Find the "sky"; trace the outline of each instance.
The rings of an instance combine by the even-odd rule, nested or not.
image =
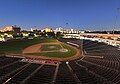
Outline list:
[[[2,28],[6,26],[16,25],[20,26],[23,29],[28,29],[32,28],[36,26],[37,28],[42,29],[48,27],[53,28],[53,29],[57,27],[70,28],[68,29],[75,28],[81,30],[113,30],[114,26],[116,30],[120,30],[120,10],[117,10],[117,8],[120,8],[120,0],[0,0],[0,29],[4,29]]]

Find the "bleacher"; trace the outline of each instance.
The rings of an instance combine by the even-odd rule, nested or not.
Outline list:
[[[58,75],[57,73],[56,83],[54,84],[76,84],[76,82],[69,69],[65,63],[63,63],[59,66]]]
[[[51,84],[53,79],[54,73],[56,66],[47,65],[43,65],[45,66],[42,66],[40,70],[34,74],[34,76],[30,78],[26,84]]]
[[[12,80],[11,80],[7,83],[14,84],[19,84],[24,81],[24,79],[28,77],[33,71],[39,67],[39,65],[37,64],[30,64],[30,65],[24,68],[19,72],[16,74],[12,76]]]
[[[80,65],[75,62],[70,62],[70,66],[71,66],[74,72],[77,76],[81,82],[83,84],[97,84],[97,83],[101,84],[105,81],[101,79],[92,73],[91,73],[87,70],[89,69]]]

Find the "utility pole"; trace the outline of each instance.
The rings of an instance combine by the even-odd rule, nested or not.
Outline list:
[[[80,42],[79,47],[80,45],[80,49],[82,56],[84,54],[83,49],[83,39],[81,39]]]
[[[115,23],[113,30],[113,35],[114,37],[115,29],[117,27],[115,27],[117,24],[119,14],[120,8],[117,8],[117,13]]]

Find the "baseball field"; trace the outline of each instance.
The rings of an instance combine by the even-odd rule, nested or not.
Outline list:
[[[8,54],[20,54],[25,56],[40,57],[38,56],[42,57],[57,58],[66,58],[70,57],[77,56],[80,54],[78,50],[74,47],[64,43],[58,41],[58,40],[51,38],[45,38],[43,39],[34,39],[30,40],[28,39],[16,40],[12,40],[0,43],[0,53],[3,54],[1,53]]]

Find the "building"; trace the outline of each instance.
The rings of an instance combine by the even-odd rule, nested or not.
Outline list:
[[[44,28],[45,32],[52,32],[52,29],[50,28],[45,28],[45,30]]]
[[[13,25],[15,26],[8,26],[4,27],[1,31],[0,29],[0,32],[6,32],[10,31],[14,34],[12,35],[20,35],[21,28],[19,26]]]
[[[62,29],[64,28],[61,27],[59,27],[54,30],[57,32],[63,32]]]
[[[12,26],[8,26],[4,27],[1,31],[0,29],[0,32],[12,31],[13,30]]]

